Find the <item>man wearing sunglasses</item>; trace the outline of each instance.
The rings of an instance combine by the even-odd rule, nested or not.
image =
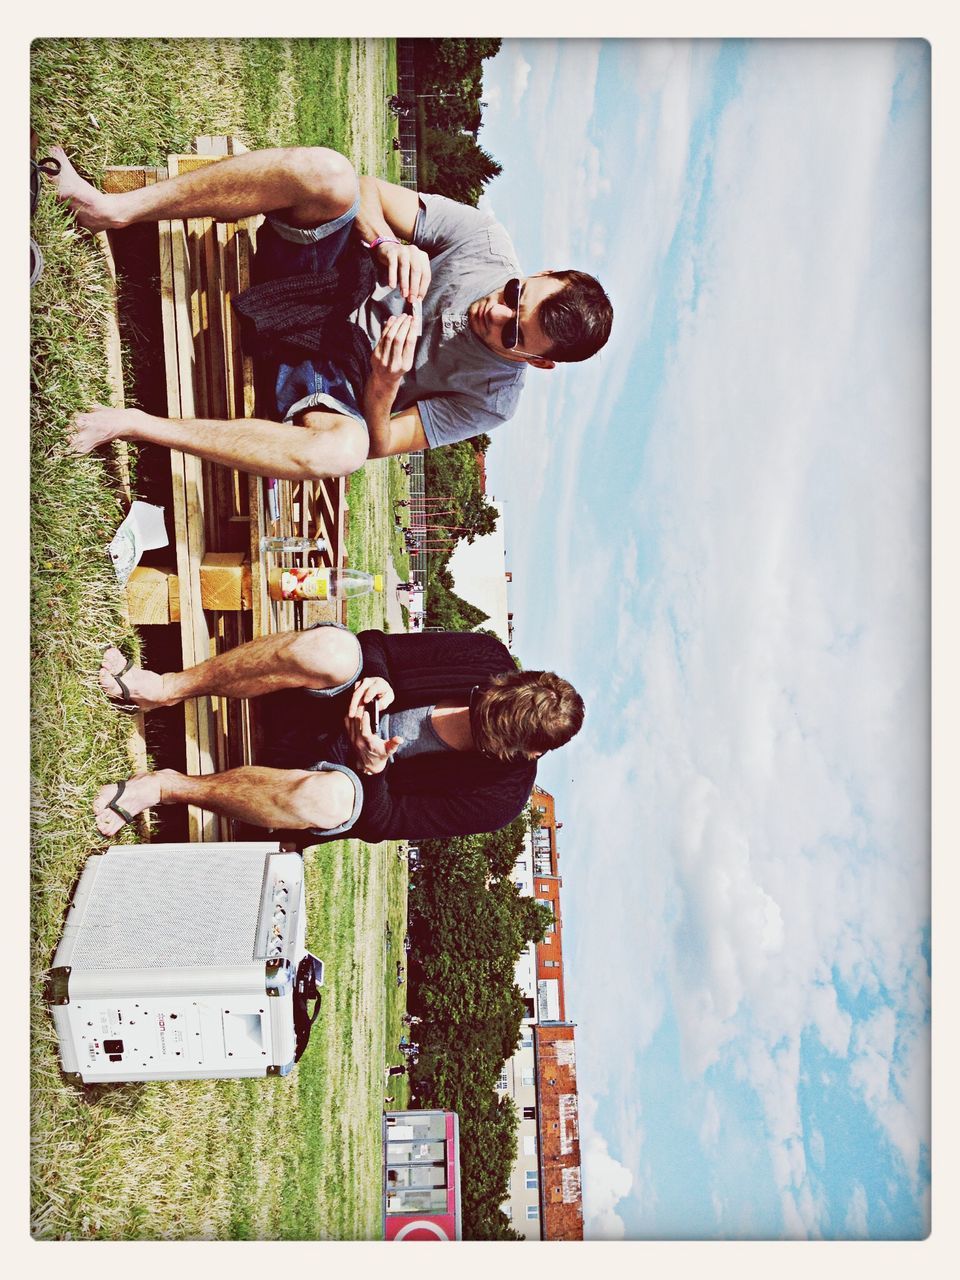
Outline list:
[[[490,431],[514,415],[528,364],[544,369],[590,357],[607,341],[612,320],[610,301],[594,277],[572,270],[523,276],[507,231],[488,214],[453,201],[356,174],[346,157],[325,147],[251,151],[133,192],[106,195],[80,177],[60,148],[53,151],[61,165],[56,189],[83,225],[97,231],[163,219],[207,216],[230,221],[264,212],[253,272],[256,287],[238,302],[244,321],[244,340],[276,394],[267,417],[230,422],[163,419],[135,410],[101,408],[77,416],[70,438],[73,451],[84,454],[117,437],[157,443],[257,474],[293,479],[348,474],[372,458],[435,447]],[[304,304],[315,307],[304,322]]]

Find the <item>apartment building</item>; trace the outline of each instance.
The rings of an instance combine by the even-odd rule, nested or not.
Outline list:
[[[539,824],[528,835],[513,872],[519,892],[533,896],[551,909],[554,919],[542,943],[530,945],[516,964],[516,980],[527,1005],[520,1046],[501,1072],[497,1091],[512,1097],[519,1114],[518,1154],[511,1176],[509,1199],[500,1207],[510,1216],[512,1227],[527,1239],[582,1239],[583,1225],[574,1036],[574,1023],[567,1021],[563,979],[562,938],[557,833],[563,826],[556,819],[554,797],[537,787],[530,802]]]

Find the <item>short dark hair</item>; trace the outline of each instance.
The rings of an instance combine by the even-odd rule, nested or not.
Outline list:
[[[600,283],[592,276],[578,270],[546,271],[547,276],[563,282],[564,287],[541,302],[538,312],[540,327],[553,344],[546,358],[561,362],[575,362],[584,360],[595,354],[609,339],[614,309]]]
[[[478,692],[472,707],[471,724],[477,749],[504,761],[520,761],[534,758],[534,753],[542,753],[563,745],[579,731],[584,717],[584,705],[581,697],[569,682],[551,672],[539,671],[513,671],[494,675]]]

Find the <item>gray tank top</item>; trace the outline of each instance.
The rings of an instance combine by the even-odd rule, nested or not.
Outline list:
[[[401,711],[384,713],[380,719],[380,737],[386,740],[394,736],[401,736],[404,740],[393,756],[392,760],[411,757],[415,755],[455,750],[440,738],[433,726],[431,716],[434,706],[412,708]]]

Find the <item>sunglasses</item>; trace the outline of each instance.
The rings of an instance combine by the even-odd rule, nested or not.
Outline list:
[[[519,342],[519,304],[523,289],[523,281],[518,278],[510,278],[503,287],[504,304],[514,312],[514,317],[503,326],[501,337],[501,344],[506,349],[511,350],[517,347]]]

